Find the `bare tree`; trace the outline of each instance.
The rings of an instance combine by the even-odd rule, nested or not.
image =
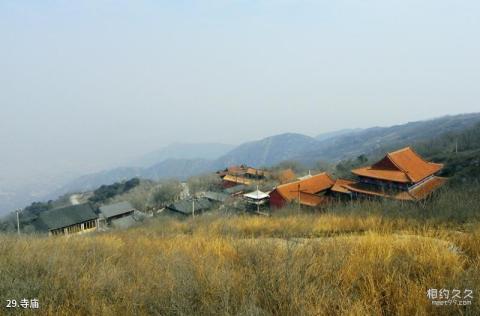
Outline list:
[[[208,174],[206,175],[190,177],[187,182],[189,189],[190,193],[193,194],[203,191],[220,191],[222,188],[221,183],[221,179],[218,175],[214,174]]]
[[[170,180],[162,183],[154,192],[152,197],[154,206],[158,207],[162,207],[176,200],[180,197],[180,193],[182,192],[183,188],[180,182],[175,180]]]

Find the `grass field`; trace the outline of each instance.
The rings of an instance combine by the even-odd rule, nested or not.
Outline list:
[[[5,307],[7,299],[38,298],[41,306],[34,314],[77,315],[400,315],[479,315],[480,263],[480,205],[477,188],[446,192],[425,206],[387,202],[367,202],[335,206],[322,213],[298,212],[294,209],[282,211],[271,217],[214,214],[183,220],[157,218],[142,226],[126,230],[80,236],[53,238],[34,236],[0,236],[0,296]],[[474,297],[470,306],[433,306],[425,292],[430,289],[472,289]],[[0,314],[26,312],[22,308],[10,309],[2,307]]]

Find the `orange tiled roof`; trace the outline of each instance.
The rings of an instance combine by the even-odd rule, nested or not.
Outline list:
[[[251,175],[266,176],[268,175],[268,172],[264,170],[254,168],[250,167],[248,167],[246,171],[246,173]]]
[[[354,182],[356,181],[344,179],[337,179],[335,182],[335,183],[331,189],[333,192],[344,193],[350,193],[350,191],[344,186],[349,185],[356,183]]]
[[[301,192],[300,195],[300,204],[314,207],[323,204],[328,203],[331,199],[327,196],[318,196],[318,195]]]
[[[334,183],[332,179],[327,173],[323,172],[304,180],[300,180],[277,186],[276,189],[283,198],[289,201],[298,199],[298,191],[312,195],[326,190],[332,187]],[[300,198],[302,199],[302,194]]]
[[[252,183],[252,181],[243,177],[228,174],[224,176],[223,179],[225,181],[241,184],[247,185],[251,185]]]
[[[227,174],[244,174],[246,172],[246,168],[243,166],[231,166],[227,168]]]
[[[433,174],[437,172],[443,168],[443,164],[439,164],[426,161],[422,158],[409,147],[405,148],[388,154],[388,155],[393,163],[397,166],[403,171],[407,173],[408,177],[414,182],[418,182]]]
[[[416,183],[437,172],[443,168],[443,164],[432,163],[424,160],[409,147],[408,147],[389,153],[381,160],[375,164],[369,167],[365,167],[352,170],[352,173],[361,176],[369,177],[383,180],[387,180],[404,183]]]
[[[396,170],[387,170],[375,169],[372,167],[365,167],[352,170],[352,173],[357,174],[355,175],[373,178],[382,180],[386,180],[404,183],[410,183],[410,180],[404,172]]]
[[[432,179],[430,179],[424,183],[416,187],[409,191],[410,195],[416,199],[417,200],[421,200],[429,196],[432,192],[436,190],[444,184],[446,183],[447,179],[442,177],[432,177]]]

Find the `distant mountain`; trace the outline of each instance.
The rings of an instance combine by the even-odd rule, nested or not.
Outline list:
[[[270,166],[283,161],[288,160],[295,156],[300,152],[304,152],[317,145],[317,141],[313,138],[306,135],[292,134],[283,134],[270,137],[257,141],[245,143],[239,146],[217,159],[166,159],[148,167],[130,167],[118,168],[84,176],[74,180],[47,197],[51,198],[71,192],[88,190],[92,190],[101,185],[108,184],[129,179],[133,177],[138,177],[155,180],[169,178],[177,178],[184,180],[191,176],[214,171],[235,164],[247,164],[255,166]]]
[[[291,133],[287,133],[270,137],[257,141],[245,143],[239,146],[218,159],[214,164],[220,167],[237,164],[246,164],[259,167],[262,166],[270,166],[297,156],[300,153],[311,150],[317,146],[318,146],[318,141],[311,137],[300,134]]]
[[[473,126],[480,121],[480,113],[474,113],[451,116],[446,116],[430,120],[420,121],[389,127],[376,127],[348,133],[326,139],[318,142],[317,146],[311,150],[300,153],[294,158],[305,163],[311,163],[320,160],[335,162],[344,159],[355,157],[362,154],[381,154],[387,151],[404,146],[432,139],[446,133],[462,131]]]
[[[189,176],[197,175],[202,173],[216,170],[215,166],[214,161],[205,159],[168,159],[143,170],[142,177],[149,179],[154,179],[177,178],[181,180],[186,180]]]
[[[136,177],[143,177],[144,168],[134,167],[120,167],[96,173],[89,174],[78,178],[68,183],[62,187],[48,195],[46,199],[52,199],[67,193],[71,193],[79,191],[88,191],[93,190],[104,184],[112,184],[112,183],[130,179]]]
[[[79,191],[88,191],[93,190],[102,185],[110,184],[130,179],[136,177],[147,179],[155,180],[171,178],[177,178],[181,180],[186,180],[189,176],[197,175],[202,173],[216,170],[212,161],[203,159],[169,159],[148,168],[134,167],[125,167],[108,170],[83,176],[72,181],[66,185],[47,196],[49,200],[67,193],[71,193]]]
[[[362,129],[360,128],[357,128],[353,129],[344,129],[336,131],[324,133],[318,135],[314,138],[318,141],[322,141],[336,137],[349,134],[356,133],[362,131]]]
[[[79,191],[92,190],[103,185],[130,179],[134,177],[138,177],[155,180],[163,178],[174,178],[185,179],[193,175],[213,170],[213,161],[226,153],[234,147],[234,145],[215,143],[201,143],[197,144],[175,143],[141,157],[131,162],[131,167],[120,167],[86,175],[73,180],[52,193],[48,194],[46,198],[53,198],[68,193]]]
[[[344,130],[320,135],[315,138],[300,134],[290,133],[278,135],[242,144],[216,159],[167,159],[154,164],[149,167],[131,167],[114,169],[82,177],[74,181],[54,193],[59,195],[70,192],[94,189],[103,184],[109,184],[134,177],[140,177],[150,179],[174,178],[185,179],[193,175],[214,171],[235,164],[246,164],[258,167],[271,166],[286,160],[294,160],[310,165],[320,160],[334,162],[349,158],[354,158],[361,154],[374,155],[380,155],[393,149],[426,141],[433,139],[445,133],[459,132],[471,127],[480,121],[480,113],[447,116],[435,119],[415,122],[389,127],[375,127],[367,129],[358,129]],[[213,152],[209,149],[204,152]],[[197,148],[198,152],[202,150]]]
[[[295,160],[310,165],[320,160],[334,162],[364,154],[373,155],[380,154],[393,149],[435,138],[441,134],[461,131],[471,127],[480,121],[480,113],[446,116],[430,120],[420,121],[389,127],[375,127],[367,129],[345,129],[329,133],[321,134],[314,138],[300,134],[283,134],[270,137],[257,141],[244,143],[217,160],[214,165],[220,168],[230,165],[242,163],[259,167],[264,166],[270,166],[286,160]]]
[[[143,156],[131,162],[131,166],[148,167],[166,160],[171,159],[217,159],[231,150],[236,147],[234,145],[215,143],[199,143],[195,144],[187,143],[175,143]]]

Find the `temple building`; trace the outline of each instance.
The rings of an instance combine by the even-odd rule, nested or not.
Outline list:
[[[237,186],[238,185],[243,185],[248,186],[253,184],[253,181],[245,177],[241,176],[226,174],[222,179],[222,185],[225,189]]]
[[[267,178],[265,177],[269,176],[269,172],[265,171],[265,170],[249,167],[248,167],[245,173],[245,177],[251,179],[261,180]]]
[[[295,181],[277,186],[270,194],[270,206],[273,208],[280,208],[290,203],[297,203],[301,205],[312,207],[317,207],[323,204],[327,204],[331,200],[327,193],[334,184],[334,180],[326,173],[324,172],[319,174],[311,176],[305,179]]]
[[[243,185],[248,186],[252,185],[256,181],[261,180],[265,180],[269,174],[267,171],[246,166],[247,165],[242,165],[238,166],[231,166],[223,170],[216,172],[222,179],[222,184],[224,189],[230,188],[239,185]]]
[[[347,180],[341,179],[337,180],[331,191],[337,194],[346,194],[352,197],[382,197],[400,200],[406,200],[415,201],[425,199],[446,182],[446,178],[439,177],[434,175],[443,168],[443,165],[426,161],[422,158],[409,147],[402,149],[389,153],[381,160],[369,167],[364,167],[352,170],[352,173],[357,176],[358,181]]]

